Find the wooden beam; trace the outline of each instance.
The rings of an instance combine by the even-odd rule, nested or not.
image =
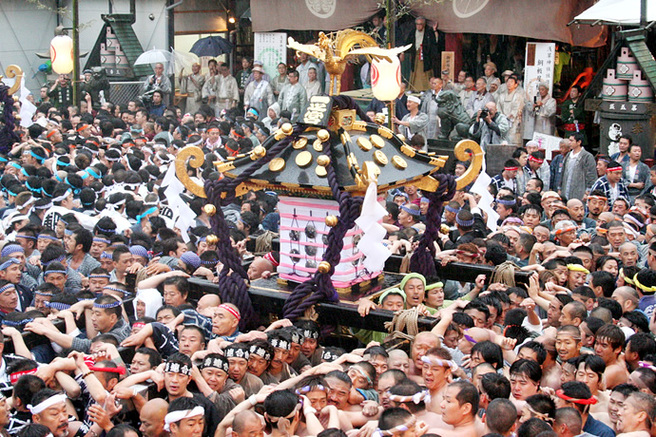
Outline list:
[[[361,317],[357,311],[357,305],[349,303],[342,302],[338,303],[321,303],[316,306],[316,310],[319,315],[319,322],[323,324],[334,324],[338,320],[340,325],[385,332],[384,323],[388,321],[392,321],[393,313],[386,310],[374,310],[365,318]],[[285,302],[290,292],[270,290],[258,287],[251,287],[249,292],[255,311],[264,318],[270,315],[282,317],[282,310]],[[208,293],[220,295],[218,285],[199,278],[190,278],[191,290],[191,298],[198,298]],[[435,318],[420,317],[418,321],[420,330],[430,330],[437,321]]]

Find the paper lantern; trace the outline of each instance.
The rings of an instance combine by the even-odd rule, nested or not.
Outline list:
[[[57,74],[67,74],[73,71],[74,64],[73,49],[73,41],[71,37],[64,35],[54,37],[51,41],[50,53],[52,68]]]
[[[378,100],[385,101],[392,101],[396,99],[401,91],[401,67],[400,62],[397,56],[390,56],[392,63],[384,59],[378,60],[374,59],[371,64],[371,81],[373,94]]]

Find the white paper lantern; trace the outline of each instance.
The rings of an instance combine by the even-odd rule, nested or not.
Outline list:
[[[396,99],[401,91],[401,67],[400,62],[397,56],[391,56],[392,63],[384,59],[378,60],[374,59],[371,64],[371,81],[373,94],[379,101],[392,101]]]
[[[73,55],[73,41],[71,37],[64,35],[60,35],[55,37],[51,40],[50,53],[52,68],[56,73],[63,74],[67,74],[73,71],[74,62]]]

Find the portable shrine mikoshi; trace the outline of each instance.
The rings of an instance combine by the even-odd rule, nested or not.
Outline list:
[[[414,149],[401,137],[382,124],[383,118],[377,115],[376,122],[367,121],[366,113],[346,96],[314,96],[304,113],[295,124],[284,124],[259,146],[248,152],[214,163],[223,178],[205,181],[203,187],[189,176],[204,163],[204,153],[199,147],[187,146],[176,156],[176,174],[185,187],[194,194],[207,199],[206,209],[218,241],[217,253],[224,267],[219,277],[218,289],[223,299],[238,304],[243,316],[242,321],[244,326],[257,319],[250,297],[246,271],[229,242],[229,231],[221,208],[250,191],[273,190],[279,195],[280,229],[280,259],[278,288],[290,291],[281,314],[295,320],[319,302],[351,302],[364,294],[370,294],[393,284],[386,280],[381,262],[378,269],[369,269],[367,259],[379,255],[373,251],[363,254],[364,248],[378,247],[370,239],[355,222],[370,211],[362,206],[367,190],[380,195],[394,188],[414,184],[429,200],[426,230],[411,260],[411,269],[432,278],[436,274],[434,241],[439,233],[443,202],[451,200],[457,187],[461,188],[476,180],[485,155],[476,141],[462,140],[453,148],[456,159],[470,162],[469,170],[459,178],[439,173],[449,158]],[[360,46],[367,46],[366,35],[338,34],[336,39],[323,38],[320,47],[335,56],[339,52],[332,44],[343,40],[360,41]],[[383,58],[396,55],[377,48],[369,48],[371,56]],[[352,43],[347,49],[352,53],[366,50],[354,49]]]

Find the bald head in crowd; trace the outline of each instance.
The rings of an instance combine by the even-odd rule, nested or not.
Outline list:
[[[169,434],[164,429],[164,419],[167,413],[168,403],[163,399],[159,398],[155,398],[145,403],[139,414],[141,425],[139,429],[144,437],[164,437]]]
[[[264,425],[261,418],[255,412],[248,410],[236,414],[232,424],[232,437],[249,437],[262,435],[264,429]]]

